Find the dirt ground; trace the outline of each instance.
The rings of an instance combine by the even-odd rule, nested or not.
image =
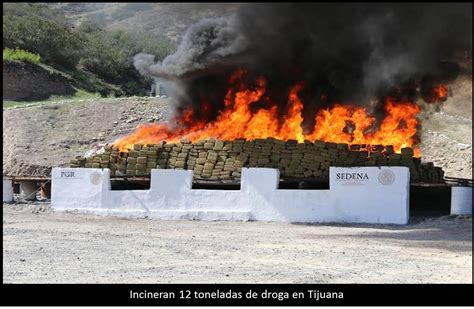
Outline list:
[[[356,225],[324,224],[312,225],[258,222],[222,222],[137,220],[51,212],[48,203],[35,202],[27,204],[3,204],[3,283],[10,283],[472,283],[472,217],[416,217],[406,226],[382,225]]]
[[[75,101],[74,102],[64,101],[53,103],[40,103],[27,107],[4,109],[3,114],[3,175],[24,176],[50,176],[51,167],[68,166],[71,159],[78,155],[83,155],[88,151],[97,148],[101,144],[112,142],[118,137],[128,134],[139,124],[162,120],[169,116],[172,110],[167,99],[139,97]]]

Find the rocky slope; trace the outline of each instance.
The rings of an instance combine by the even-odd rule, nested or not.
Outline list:
[[[427,161],[433,161],[435,165],[443,167],[447,176],[465,178],[472,178],[472,77],[468,75],[464,75],[459,77],[455,82],[450,85],[448,100],[440,105],[424,105],[424,111],[420,114],[420,118],[422,126],[421,135],[421,147],[423,159]]]

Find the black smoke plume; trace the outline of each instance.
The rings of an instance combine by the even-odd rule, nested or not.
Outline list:
[[[276,104],[286,104],[290,87],[299,82],[304,81],[304,89],[299,95],[304,103],[305,120],[318,109],[337,102],[367,105],[375,113],[383,111],[383,98],[388,95],[411,100],[415,99],[421,87],[427,87],[439,82],[448,82],[456,77],[459,71],[454,55],[460,51],[472,53],[472,4],[431,3],[411,4],[381,4],[337,3],[291,4],[278,3],[274,4],[244,4],[233,16],[226,18],[205,19],[190,27],[185,34],[176,52],[164,59],[163,63],[154,63],[145,55],[137,55],[136,66],[143,74],[171,81],[176,84],[174,96],[181,107],[192,105],[199,106],[204,101],[214,107],[213,117],[222,105],[227,86],[227,76],[237,68],[247,69],[251,78],[262,75],[268,80],[267,93]]]

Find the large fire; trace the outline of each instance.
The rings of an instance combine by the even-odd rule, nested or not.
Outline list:
[[[398,101],[390,97],[385,98],[385,116],[381,122],[377,123],[376,118],[368,113],[366,109],[358,106],[336,103],[330,107],[316,112],[314,128],[307,133],[303,128],[303,104],[297,94],[304,88],[304,83],[299,83],[293,86],[290,91],[285,111],[279,111],[281,105],[273,104],[266,95],[266,80],[262,77],[258,78],[253,88],[247,87],[242,80],[245,74],[244,70],[238,70],[229,78],[229,87],[224,99],[224,106],[214,120],[208,121],[196,116],[196,111],[191,108],[186,109],[170,124],[163,123],[143,124],[139,125],[136,130],[129,135],[113,143],[123,151],[132,148],[133,144],[148,144],[157,143],[164,140],[168,142],[176,142],[183,138],[195,141],[212,137],[223,140],[231,140],[241,138],[248,140],[271,137],[283,140],[295,139],[299,142],[319,140],[330,142],[353,144],[378,145],[393,145],[395,151],[399,153],[402,147],[414,147],[416,157],[420,155],[419,149],[414,145],[418,122],[416,118],[421,109],[416,103],[405,101]],[[202,102],[200,112],[205,114],[209,106]],[[440,96],[444,96],[443,88],[440,92]]]

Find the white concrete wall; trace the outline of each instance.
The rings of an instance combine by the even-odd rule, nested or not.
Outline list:
[[[12,180],[9,180],[3,179],[3,202],[12,202],[13,200],[13,187]]]
[[[113,215],[142,218],[181,219],[216,220],[251,220],[251,215],[248,208],[242,208],[239,202],[240,191],[206,190],[191,190],[192,184],[192,172],[183,170],[168,170],[162,169],[152,170],[150,190],[134,190],[114,191],[110,190],[110,173],[108,169],[80,169],[54,168],[52,174],[52,187],[51,198],[52,208],[59,211],[70,210],[76,210],[86,213],[92,213],[102,215]],[[90,180],[94,175],[101,180],[94,185]]]
[[[52,207],[56,210],[76,210],[97,214],[171,219],[228,220],[254,220],[296,222],[342,222],[407,224],[409,209],[409,173],[407,167],[382,167],[340,168],[330,167],[330,190],[278,190],[279,170],[262,168],[242,168],[242,177],[241,190],[208,190],[192,189],[192,171],[159,169],[152,170],[150,190],[110,191],[109,169],[71,169],[57,168],[53,169],[52,194]],[[338,180],[338,173],[358,174],[364,179]]]
[[[74,168],[53,168],[52,173],[51,202],[52,208],[59,210],[82,209],[86,210],[91,209],[91,210],[108,208],[109,204],[106,195],[103,193],[110,190],[110,169]]]
[[[242,169],[242,189],[249,201],[256,220],[296,222],[335,222],[407,224],[409,217],[409,173],[407,167],[370,167],[348,168],[330,167],[330,190],[277,190],[278,169]],[[337,180],[337,173],[359,174],[368,178],[359,180]],[[383,175],[388,172],[389,177],[393,177],[393,184],[390,179],[384,186],[379,180],[379,175]]]

